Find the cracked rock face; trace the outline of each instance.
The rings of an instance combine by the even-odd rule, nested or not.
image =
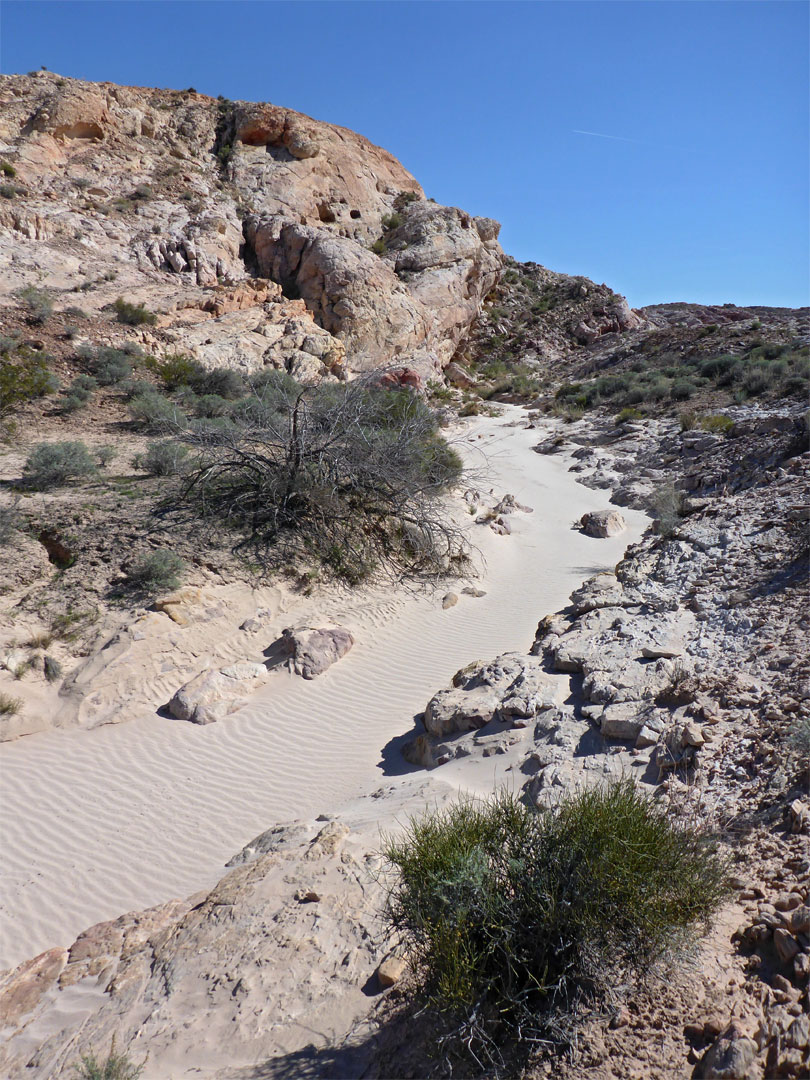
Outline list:
[[[414,369],[425,380],[446,366],[496,280],[502,261],[497,222],[429,202],[415,179],[387,152],[354,133],[267,103],[230,102],[197,94],[82,82],[43,71],[31,76],[0,76],[0,142],[4,158],[16,171],[17,194],[0,205],[0,304],[12,302],[15,290],[47,280],[59,309],[73,305],[78,291],[84,309],[98,314],[121,296],[159,316],[155,331],[138,331],[139,340],[157,354],[187,350],[203,363],[255,370],[269,364],[303,379],[338,377],[394,364]]]

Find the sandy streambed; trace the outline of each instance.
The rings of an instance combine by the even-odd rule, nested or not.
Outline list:
[[[474,586],[487,592],[483,597],[466,596],[452,583],[435,591],[375,589],[358,593],[339,591],[281,606],[274,621],[252,639],[252,652],[237,657],[235,640],[206,639],[205,623],[172,632],[171,649],[157,664],[147,651],[134,655],[119,683],[107,681],[99,696],[132,693],[134,684],[155,703],[128,722],[85,730],[54,730],[0,746],[3,861],[0,875],[1,969],[52,946],[69,944],[87,925],[211,886],[222,876],[224,862],[255,835],[275,822],[329,812],[405,770],[395,741],[412,728],[414,716],[461,665],[506,651],[529,649],[539,617],[565,605],[572,589],[586,576],[617,564],[627,544],[638,538],[646,520],[639,512],[624,511],[630,528],[617,538],[595,540],[570,528],[584,511],[607,508],[609,492],[588,490],[577,483],[564,456],[540,456],[531,449],[546,433],[514,425],[524,413],[509,409],[501,417],[476,419],[461,431],[458,445],[497,496],[509,492],[535,512],[511,515],[512,536],[498,536],[485,526],[469,525],[484,562]],[[258,659],[284,625],[321,619],[342,623],[356,635],[355,649],[319,679],[309,683],[279,670],[242,709],[214,725],[199,727],[158,715],[155,708],[189,676],[181,674],[214,658]],[[449,588],[460,594],[459,604],[444,611],[440,599]]]

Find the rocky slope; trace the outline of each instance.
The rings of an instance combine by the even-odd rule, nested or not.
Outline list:
[[[314,375],[351,373],[394,363],[410,366],[427,376],[440,373],[496,280],[501,262],[497,223],[427,201],[418,183],[391,155],[356,134],[274,105],[216,100],[197,94],[82,82],[45,71],[0,79],[0,149],[5,177],[0,205],[3,283],[0,303],[11,304],[19,288],[48,285],[59,309],[77,305],[91,314],[105,311],[119,295],[158,315],[156,329],[140,336],[157,352],[187,350],[205,361],[250,368],[270,364]]]
[[[610,573],[584,582],[567,609],[541,618],[533,650],[472,663],[428,703],[406,757],[429,771],[402,788],[375,793],[337,819],[272,828],[230,861],[234,868],[211,893],[93,927],[68,950],[53,950],[7,974],[0,991],[12,1034],[4,1052],[8,1075],[61,1076],[80,1052],[105,1047],[114,1033],[137,1061],[149,1050],[146,1076],[185,1076],[202,1067],[213,1076],[417,1076],[429,1069],[429,1029],[408,1019],[408,993],[386,992],[375,971],[391,950],[378,919],[386,885],[377,872],[378,825],[389,827],[408,810],[447,799],[456,781],[442,783],[444,768],[492,769],[533,803],[547,804],[575,785],[631,774],[677,817],[719,831],[732,860],[732,897],[691,965],[669,973],[666,988],[621,997],[612,1014],[587,1026],[572,1062],[535,1065],[536,1075],[619,1077],[805,1076],[810,1044],[807,1010],[810,934],[808,926],[808,783],[807,516],[810,468],[804,415],[788,406],[778,416],[740,407],[735,415],[736,435],[683,432],[677,422],[552,421],[530,413],[525,423],[537,426],[539,452],[560,454],[584,482],[624,489],[628,476],[667,477],[688,493]]]

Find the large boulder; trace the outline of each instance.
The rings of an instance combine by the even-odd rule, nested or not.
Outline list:
[[[553,705],[558,693],[558,684],[544,671],[540,658],[517,653],[507,653],[486,664],[474,663],[456,673],[453,679],[453,687],[439,691],[429,702],[424,713],[424,726],[430,735],[442,737],[455,732],[469,731],[482,727],[497,717],[505,721],[530,718]]]
[[[209,724],[222,718],[239,707],[244,699],[265,683],[268,672],[264,664],[243,662],[223,668],[213,668],[202,672],[178,690],[169,702],[169,712],[178,719],[200,724]]]
[[[286,653],[291,670],[306,679],[311,680],[324,672],[351,649],[354,643],[354,637],[348,630],[342,627],[335,626],[323,628],[300,627],[283,629],[281,641],[282,651]]]
[[[617,535],[626,530],[626,524],[624,518],[618,511],[612,510],[588,512],[581,517],[580,524],[583,532],[587,535],[598,538],[605,538]]]

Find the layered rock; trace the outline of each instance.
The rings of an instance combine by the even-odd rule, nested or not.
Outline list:
[[[15,195],[0,207],[0,265],[4,269],[0,303],[13,302],[15,290],[47,280],[59,307],[73,306],[77,290],[84,310],[101,313],[120,295],[159,314],[158,331],[139,338],[156,351],[190,350],[201,362],[253,369],[270,363],[307,379],[338,375],[397,363],[433,377],[446,365],[497,278],[502,259],[495,222],[427,201],[417,181],[387,152],[354,133],[274,105],[216,100],[197,94],[81,82],[42,71],[29,76],[0,76],[2,157],[16,170]],[[259,274],[283,287],[284,293],[247,288]],[[231,307],[235,286],[242,291],[239,302]]]

